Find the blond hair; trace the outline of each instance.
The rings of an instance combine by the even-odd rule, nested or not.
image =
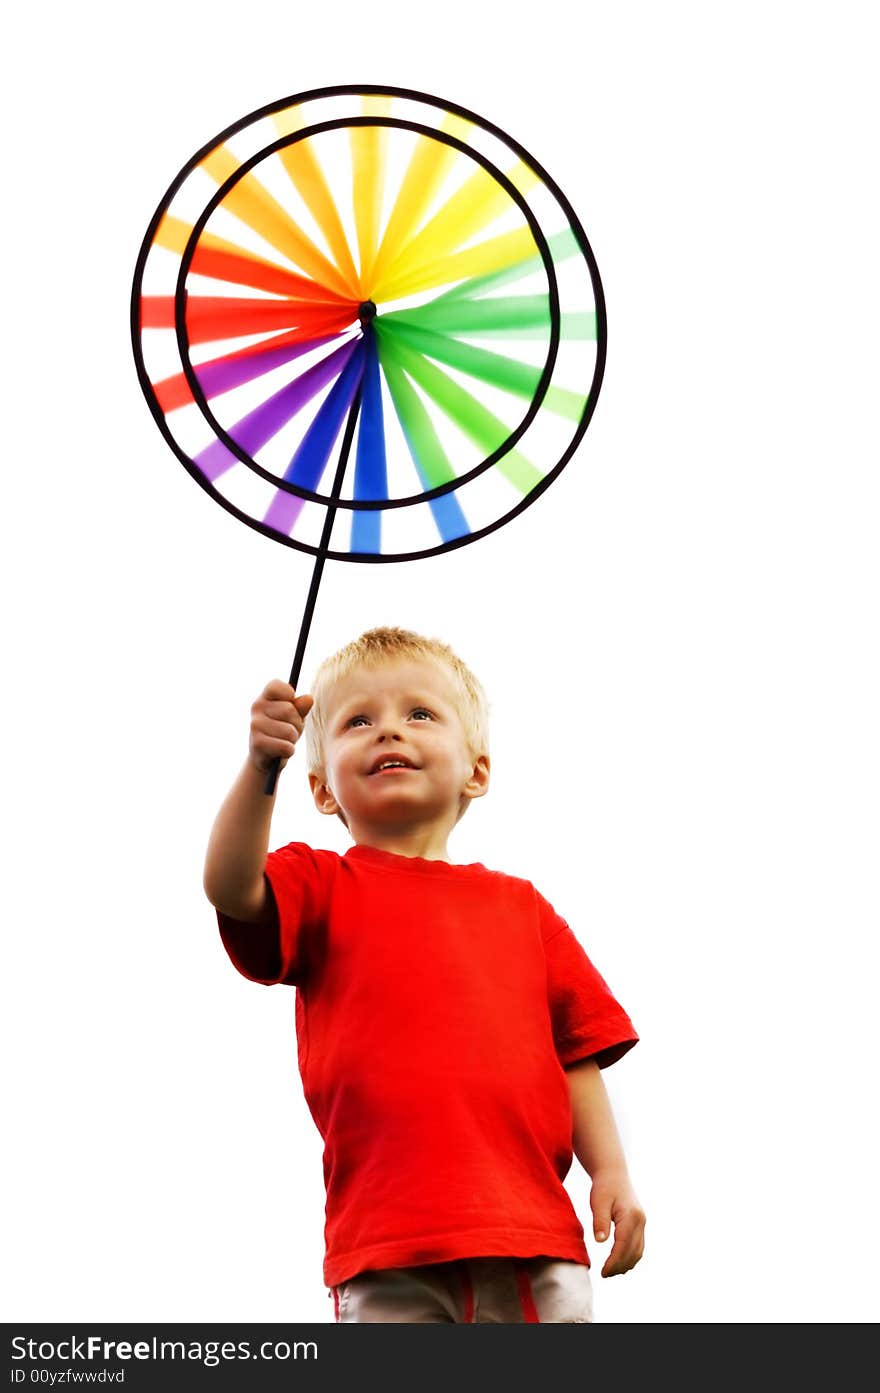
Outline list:
[[[386,661],[398,659],[432,659],[443,665],[450,675],[457,698],[457,709],[471,755],[475,758],[488,752],[488,705],[482,684],[446,642],[397,627],[377,627],[363,633],[320,663],[311,687],[314,703],[304,724],[309,773],[322,773],[323,765],[327,698],[334,684],[358,667],[376,667]]]

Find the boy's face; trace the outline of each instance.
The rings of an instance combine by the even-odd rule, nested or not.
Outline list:
[[[422,828],[452,829],[469,800],[487,791],[489,764],[487,756],[476,758],[470,753],[458,709],[454,680],[438,660],[402,658],[357,668],[338,681],[328,693],[324,748],[324,777],[309,775],[318,810],[330,814],[342,811],[352,836],[357,842]]]

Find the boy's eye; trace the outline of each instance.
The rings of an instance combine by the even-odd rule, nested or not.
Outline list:
[[[426,720],[433,720],[433,714],[426,708],[419,707],[414,709],[411,714],[413,719]]]
[[[368,718],[361,714],[351,717],[346,723],[348,727],[355,727],[369,724]]]

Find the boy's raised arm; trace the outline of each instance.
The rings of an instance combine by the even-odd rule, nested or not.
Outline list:
[[[280,758],[282,769],[292,755],[303,728],[304,720],[312,705],[312,696],[298,696],[287,682],[272,680],[252,705],[248,758],[220,808],[210,834],[202,879],[207,898],[222,913],[237,920],[258,921],[265,911],[268,898],[264,875],[275,796],[265,794],[265,777],[274,759]]]

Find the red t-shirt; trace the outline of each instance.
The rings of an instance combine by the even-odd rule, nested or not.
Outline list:
[[[631,1022],[567,925],[528,881],[472,865],[456,865],[354,846],[344,856],[293,842],[268,856],[266,871],[278,911],[277,928],[265,929],[219,916],[222,940],[235,967],[252,981],[295,985],[298,1059],[307,1104],[323,1139],[326,1204],[324,1281],[333,1286],[364,1270],[483,1256],[546,1256],[589,1263],[582,1227],[563,1182],[572,1162],[572,1119],[564,1066],[590,1056],[605,1068],[638,1041]]]

